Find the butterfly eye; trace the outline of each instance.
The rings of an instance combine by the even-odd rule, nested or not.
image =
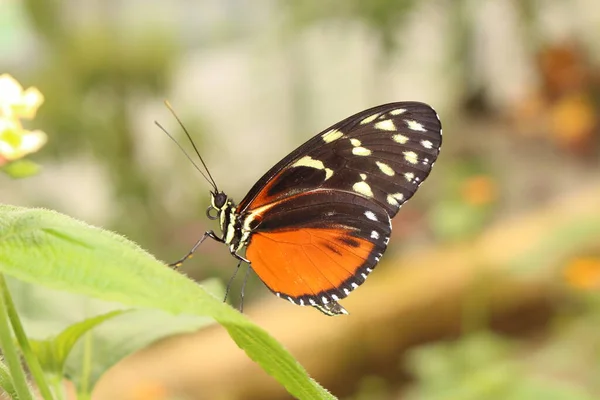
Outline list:
[[[225,193],[221,192],[218,192],[214,198],[214,204],[217,209],[222,209],[225,204],[227,200],[227,196]]]
[[[216,220],[218,217],[218,210],[217,210],[211,206],[209,206],[206,211],[206,213],[207,217],[211,220]],[[214,210],[216,212],[213,214],[210,212]]]

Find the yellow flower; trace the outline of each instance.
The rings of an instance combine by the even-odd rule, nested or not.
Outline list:
[[[39,130],[32,131],[24,129],[21,123],[21,119],[30,119],[34,117],[39,107],[44,101],[43,97],[37,88],[31,87],[24,91],[22,87],[13,77],[7,74],[2,74],[0,77],[0,166],[23,157],[40,149],[47,142],[47,137],[45,133]]]
[[[0,77],[0,116],[13,119],[19,118],[32,119],[35,115],[37,110],[44,100],[43,96],[37,88],[31,87],[25,90],[13,77],[8,74],[2,74]]]
[[[8,161],[13,161],[23,157],[28,154],[38,151],[47,141],[47,137],[45,133],[39,130],[30,131],[23,129],[18,121],[0,117],[0,165]]]

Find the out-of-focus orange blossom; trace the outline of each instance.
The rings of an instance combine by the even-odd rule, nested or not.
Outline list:
[[[563,147],[571,148],[586,144],[588,138],[592,136],[594,130],[598,125],[598,121],[592,100],[588,96],[583,93],[577,93],[571,95],[565,96],[558,100],[551,109],[551,118],[552,130],[555,138],[559,143]]]
[[[37,88],[32,87],[25,90],[13,77],[8,74],[2,74],[0,77],[0,166],[8,162],[16,160],[39,150],[47,142],[47,135],[43,132],[39,130],[35,130],[31,131],[23,128],[21,119],[30,119],[34,117],[39,107],[43,102],[44,98]]]
[[[597,94],[600,90],[600,75],[591,60],[587,55],[585,47],[574,42],[552,44],[542,49],[537,56],[537,68],[541,84],[531,88],[528,95],[520,102],[516,104],[513,114],[517,132],[526,136],[545,137],[561,149],[580,155],[594,155],[595,144],[600,138],[600,119],[598,112]]]
[[[585,290],[596,290],[600,289],[600,257],[578,257],[569,262],[564,270],[564,276],[567,283],[574,288]]]
[[[489,176],[483,175],[477,175],[468,178],[462,183],[461,192],[462,198],[468,203],[474,206],[483,206],[492,203],[497,197],[497,188],[495,183]]]

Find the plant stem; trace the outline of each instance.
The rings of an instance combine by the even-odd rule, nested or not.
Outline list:
[[[25,373],[21,364],[17,349],[13,342],[5,298],[5,288],[0,288],[0,347],[2,350],[13,380],[15,389],[18,395],[19,400],[32,400],[33,398],[32,394],[26,380]]]
[[[92,355],[92,337],[91,332],[85,333],[84,342],[84,348],[82,364],[82,371],[80,385],[79,389],[80,395],[84,394],[89,396],[89,381],[91,373]]]
[[[8,316],[18,342],[28,367],[40,393],[44,400],[54,400],[47,381],[38,359],[32,350],[20,320],[9,290],[3,275],[0,273],[0,292],[2,295]]]
[[[56,376],[52,381],[53,392],[56,398],[60,400],[62,400],[66,399],[66,396],[64,384],[62,378],[62,376]]]

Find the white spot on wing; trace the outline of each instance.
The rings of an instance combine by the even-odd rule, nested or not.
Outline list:
[[[367,124],[371,122],[377,118],[379,114],[373,114],[363,119],[360,123],[362,125]]]
[[[404,199],[404,195],[401,193],[397,193],[393,194],[389,194],[387,197],[387,203],[393,206],[399,206],[401,201]]]
[[[421,123],[418,122],[414,120],[405,120],[409,129],[416,131],[426,132],[426,130]]]
[[[378,232],[374,230],[371,233],[370,237],[373,239],[379,239],[379,237],[380,237]]]
[[[328,180],[333,174],[333,170],[325,167],[324,163],[320,160],[316,160],[309,156],[304,156],[293,164],[292,167],[296,167],[303,166],[317,169],[324,170],[326,175],[324,180]]]
[[[366,280],[367,279],[367,275],[364,273],[361,274],[362,277],[364,277],[362,278]]]
[[[388,119],[388,120],[379,121],[374,125],[376,129],[384,130],[387,131],[396,131],[396,128],[393,121]]]
[[[313,306],[317,305],[316,304],[316,302],[311,298],[308,299],[310,304]]]
[[[400,144],[405,144],[408,142],[409,138],[401,134],[396,134],[392,136],[392,139],[396,142]]]
[[[342,137],[343,133],[342,132],[335,129],[332,129],[322,135],[322,139],[327,143],[330,143]]]
[[[366,174],[362,173],[358,176],[360,176],[362,180],[366,180],[367,176]]]
[[[338,301],[339,299],[339,297],[337,295],[333,294],[331,296],[334,301]]]
[[[423,147],[427,149],[431,149],[433,146],[432,142],[428,140],[422,140],[421,143]]]
[[[355,155],[360,156],[367,156],[371,155],[371,150],[368,149],[363,147],[355,147],[352,149],[352,153]]]
[[[390,114],[394,116],[399,115],[407,111],[405,110],[407,109],[395,109],[390,111]]]
[[[358,182],[353,185],[353,189],[354,191],[363,195],[367,197],[373,197],[373,193],[370,186],[365,182],[363,181],[359,181],[361,182]]]
[[[390,176],[394,176],[395,175],[395,171],[388,165],[382,162],[378,161],[376,161],[376,164],[381,171],[382,172],[386,175]]]
[[[322,296],[321,301],[322,299],[323,304],[328,304],[329,302],[327,298],[328,297]]]
[[[361,141],[357,139],[353,138],[351,139],[350,140],[351,144],[355,147],[361,146]]]
[[[292,304],[296,304],[292,298],[288,296],[288,299]]]
[[[416,153],[412,151],[406,151],[403,153],[406,161],[412,164],[417,164],[418,162],[418,157]]]
[[[303,306],[305,305],[304,301],[305,300],[301,299],[300,298],[299,303],[302,307]]]
[[[372,211],[368,210],[367,210],[364,214],[367,218],[373,221],[378,221],[377,217]]]
[[[353,289],[359,288],[358,287],[358,285],[356,283],[352,282],[351,285]]]
[[[350,292],[347,288],[343,288],[343,290],[345,294],[345,295],[349,295],[350,293]]]

